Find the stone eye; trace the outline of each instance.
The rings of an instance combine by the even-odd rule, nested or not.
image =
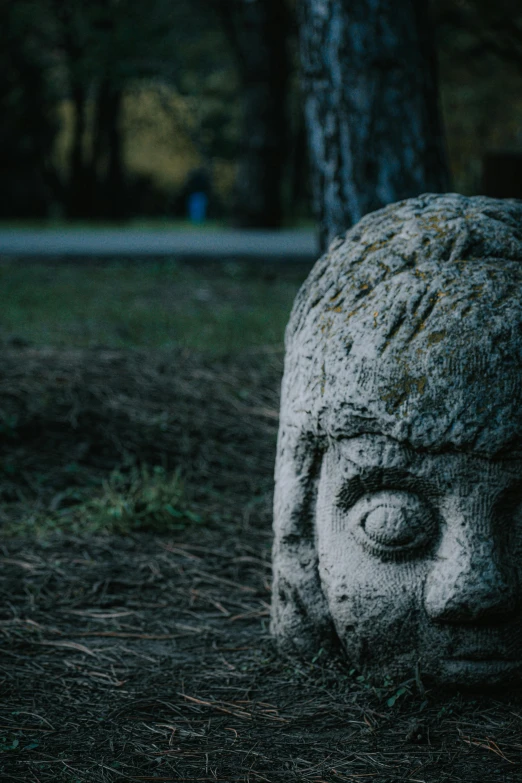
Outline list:
[[[362,497],[349,511],[354,524],[354,531],[361,544],[377,554],[390,555],[412,552],[427,548],[433,541],[435,533],[435,521],[433,512],[421,498],[411,493],[387,490]]]

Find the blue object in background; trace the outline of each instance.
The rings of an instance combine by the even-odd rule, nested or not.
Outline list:
[[[200,191],[188,194],[187,203],[188,216],[191,222],[196,223],[201,223],[206,220],[208,207],[208,196],[206,193]]]

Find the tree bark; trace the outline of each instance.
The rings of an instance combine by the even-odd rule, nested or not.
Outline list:
[[[323,249],[338,234],[347,229],[365,214],[389,203],[426,192],[444,192],[450,186],[442,121],[439,106],[436,58],[427,0],[300,0],[299,34],[306,123],[311,162],[314,211],[318,219]]]

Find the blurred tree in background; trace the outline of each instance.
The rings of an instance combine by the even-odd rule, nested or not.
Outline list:
[[[198,65],[190,64],[190,50],[207,31],[203,20],[184,2],[171,3],[166,0],[149,0],[145,8],[139,0],[71,0],[65,4],[60,0],[49,0],[50,12],[55,23],[56,43],[60,53],[68,93],[73,109],[73,128],[68,165],[67,214],[74,217],[84,216],[120,218],[132,212],[133,189],[128,190],[129,183],[124,159],[123,109],[125,93],[147,82],[158,85],[170,85],[182,93],[186,89],[185,77],[188,72],[200,69],[208,72],[217,66],[212,54],[215,41],[207,40],[205,52],[198,46]],[[199,147],[205,147],[203,138]]]
[[[140,167],[140,154],[154,158],[156,141],[136,104],[140,103],[169,126],[171,147],[181,146],[181,159],[189,147],[191,165],[209,165],[214,158],[233,160],[237,143],[230,125],[237,125],[237,112],[230,105],[231,91],[235,102],[237,89],[232,56],[213,10],[196,0],[196,10],[190,0],[150,0],[145,7],[137,0],[71,0],[65,4],[62,0],[0,0],[0,25],[5,65],[0,72],[0,99],[4,116],[9,115],[9,127],[4,129],[3,150],[10,168],[3,166],[5,190],[19,189],[28,203],[28,183],[21,185],[25,168],[34,173],[29,190],[42,193],[37,203],[0,209],[2,215],[45,216],[61,205],[65,217],[116,219],[149,212],[156,214],[176,212],[175,195]],[[145,151],[136,150],[135,138],[148,137]],[[47,189],[43,192],[37,168],[45,168]],[[166,161],[156,162],[156,170],[164,168]],[[26,153],[29,146],[37,163]],[[14,159],[13,152],[16,147],[21,151]],[[132,170],[128,158],[134,157]]]
[[[459,192],[509,196],[519,195],[506,188],[500,193],[490,187],[484,180],[484,164],[493,153],[511,152],[518,160],[518,172],[513,167],[513,174],[518,174],[519,187],[522,186],[522,168],[519,161],[522,150],[522,4],[517,0],[432,0],[439,53],[441,93],[454,186]]]
[[[239,225],[251,227],[280,227],[283,218],[282,189],[288,147],[290,64],[289,42],[290,34],[290,12],[284,0],[209,0],[217,12],[233,53],[240,81],[243,108],[242,115],[242,128],[238,158],[238,174],[236,186],[235,217]]]
[[[188,183],[195,170],[204,171],[211,182],[211,216],[246,226],[272,226],[309,216],[307,159],[297,51],[297,9],[310,0],[148,0],[147,5],[136,0],[0,0],[0,164],[3,186],[0,196],[0,218],[45,217],[120,219],[138,216],[184,216]],[[522,11],[518,0],[433,0],[441,79],[441,93],[454,188],[470,194],[483,189],[482,162],[490,150],[522,151]]]
[[[2,121],[0,127],[0,169],[2,177],[2,187],[0,191],[0,215],[10,217],[32,217],[46,214],[50,203],[58,196],[59,189],[57,175],[53,162],[53,149],[58,126],[54,111],[57,97],[53,81],[49,76],[53,66],[52,36],[47,17],[40,3],[24,0],[14,3],[10,0],[0,0],[0,102]]]

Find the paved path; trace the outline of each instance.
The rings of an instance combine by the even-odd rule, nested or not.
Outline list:
[[[199,259],[210,258],[278,259],[306,261],[316,259],[319,254],[316,235],[313,230],[290,230],[272,231],[256,230],[244,231],[228,229],[222,230],[208,230],[94,229],[0,229],[0,255],[19,256],[168,256]]]

